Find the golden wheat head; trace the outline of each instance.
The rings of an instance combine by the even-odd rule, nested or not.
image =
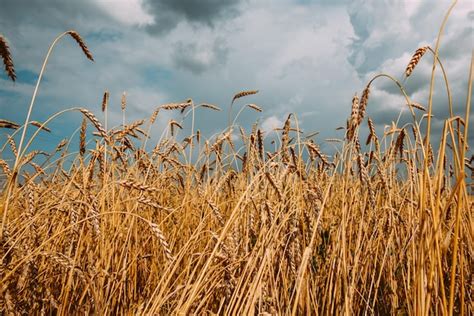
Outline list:
[[[406,68],[405,72],[405,76],[408,77],[410,76],[414,69],[421,59],[426,52],[428,50],[429,46],[425,46],[425,47],[418,48],[412,57],[409,63]]]
[[[83,52],[89,60],[94,61],[93,57],[85,42],[78,32],[74,31],[75,30],[71,30],[67,32],[78,44],[82,50]]]
[[[245,91],[242,91],[235,94],[232,100],[232,103],[236,102],[234,101],[236,100],[243,97],[256,94],[260,91],[257,90],[249,90]]]
[[[16,81],[16,75],[11,55],[9,47],[5,37],[1,34],[0,35],[0,56],[2,57],[5,68],[6,74],[7,72],[8,77],[10,77],[12,81]]]
[[[20,125],[14,122],[2,119],[0,119],[0,128],[18,129],[20,126]]]
[[[106,90],[104,93],[102,100],[101,107],[102,112],[106,112],[105,111],[107,108],[109,100],[109,92]]]

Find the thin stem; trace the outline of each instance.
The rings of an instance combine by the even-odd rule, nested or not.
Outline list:
[[[454,305],[455,287],[458,245],[458,241],[460,233],[461,211],[461,206],[463,199],[462,189],[458,189],[458,197],[456,213],[456,218],[454,235],[453,250],[452,258],[451,277],[450,289],[449,306],[449,316],[453,315]],[[463,184],[465,180],[464,165],[464,159],[465,151],[467,146],[468,128],[469,116],[470,112],[471,98],[473,75],[474,53],[472,51],[468,86],[468,93],[466,103],[466,116],[464,132],[464,141],[460,143],[461,149],[459,165],[460,163],[460,173],[457,181],[459,181]],[[459,302],[462,304],[465,302]],[[462,265],[460,268],[462,269]]]
[[[428,116],[427,120],[426,137],[425,146],[427,149],[430,142],[431,124],[432,107],[433,101],[435,72],[436,68],[436,63],[438,56],[439,48],[441,40],[441,37],[450,14],[457,2],[457,0],[454,0],[448,10],[444,18],[439,31],[435,47],[434,54],[434,59],[432,68],[432,72],[430,81],[430,85],[428,105]],[[428,160],[425,154],[424,165],[424,173],[427,173]]]
[[[18,148],[18,154],[16,158],[13,170],[15,172],[19,162],[21,150],[22,148],[26,133],[28,124],[36,98],[43,75],[50,56],[52,52],[54,47],[59,40],[69,32],[64,32],[57,37],[50,46],[44,61],[39,75],[37,81],[33,94],[25,121],[24,128],[21,135],[20,142]]]
[[[48,62],[50,56],[57,42],[64,36],[69,33],[67,31],[57,36],[50,46],[44,61],[39,75],[36,84],[32,97],[24,125],[18,148],[18,153],[16,157],[13,169],[13,173],[12,178],[8,181],[7,185],[6,196],[2,221],[0,228],[0,239],[3,235],[4,227],[6,223],[10,197],[12,190],[12,188],[16,182],[17,176],[20,170],[17,170],[20,159],[20,155],[23,144],[25,138],[28,125],[32,111],[42,78]]]

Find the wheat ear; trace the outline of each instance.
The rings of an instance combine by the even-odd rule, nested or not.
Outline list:
[[[5,70],[8,76],[13,81],[17,80],[16,79],[16,75],[9,47],[5,37],[1,34],[0,35],[0,56],[2,57],[5,68]]]
[[[409,63],[406,68],[405,72],[405,76],[408,77],[410,76],[414,69],[421,59],[426,52],[429,47],[430,46],[426,46],[424,47],[418,48],[412,57]]]
[[[89,60],[94,61],[93,57],[85,42],[79,34],[79,33],[73,30],[71,30],[67,32],[78,44],[82,50],[83,52]]]
[[[260,91],[256,90],[249,90],[245,91],[242,91],[235,94],[232,100],[232,104],[233,103],[238,99],[249,95],[253,95],[258,93]]]

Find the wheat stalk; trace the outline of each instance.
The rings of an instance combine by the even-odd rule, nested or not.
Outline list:
[[[206,103],[201,103],[199,106],[206,108],[208,108],[212,110],[218,111],[222,111],[221,110],[218,106],[212,104]]]
[[[260,159],[264,160],[264,150],[263,137],[263,133],[259,128],[257,131],[257,140],[258,148]]]
[[[103,111],[104,113],[107,108],[109,100],[109,92],[106,90],[103,95],[101,106],[102,113]]]
[[[39,154],[39,151],[37,150],[35,150],[22,157],[21,164],[24,165],[28,164],[29,163],[33,160],[35,156]]]
[[[349,140],[352,140],[356,129],[361,120],[361,117],[359,111],[359,99],[357,95],[358,94],[355,94],[352,99],[351,114],[350,120],[348,124],[348,128],[347,135]]]
[[[85,42],[80,35],[76,31],[72,30],[69,31],[65,33],[69,34],[75,41],[76,41],[82,50],[83,52],[89,60],[94,61],[93,57]]]
[[[123,127],[122,130],[118,130],[113,132],[112,134],[118,136],[118,138],[122,138],[126,136],[126,135],[130,135],[134,137],[138,137],[139,136],[135,133],[136,129],[138,131],[139,126],[143,125],[145,121],[145,120],[141,119],[143,120],[138,120],[133,122],[130,124]]]
[[[378,151],[379,147],[379,143],[378,138],[376,134],[375,126],[371,118],[369,116],[368,120],[369,132],[368,140],[367,138],[366,145],[368,145],[369,144],[372,139],[375,143],[377,151]]]
[[[284,124],[282,135],[282,141],[281,150],[282,158],[283,162],[287,163],[289,159],[288,154],[289,137],[289,133],[291,126],[290,127],[291,121],[291,114],[289,114]]]
[[[332,138],[328,138],[324,140],[327,142],[334,143],[342,143],[343,141],[342,139]]]
[[[46,176],[47,175],[44,169],[39,165],[33,162],[29,163],[34,167],[37,173],[37,174],[41,174]]]
[[[265,172],[265,174],[271,185],[274,188],[278,195],[279,200],[281,200],[283,196],[281,189],[279,185],[276,180],[270,172]]]
[[[80,131],[80,137],[79,152],[81,156],[84,156],[86,149],[86,138],[87,126],[87,122],[86,118],[83,118]]]
[[[163,233],[157,224],[150,222],[149,224],[152,231],[159,241],[159,242],[164,250],[165,256],[171,264],[174,260],[169,244],[166,239]]]
[[[404,142],[406,134],[404,127],[400,132],[396,140],[395,147],[396,151],[398,151],[400,155],[400,159],[403,155],[404,147]]]
[[[309,151],[312,156],[313,160],[314,160],[315,157],[319,157],[324,164],[329,165],[329,162],[325,156],[326,155],[323,155],[318,147],[313,141],[306,142],[306,144]]]
[[[174,120],[170,120],[169,124],[171,129],[171,135],[174,136],[174,128],[177,127],[180,129],[183,129],[182,125],[176,121]]]
[[[0,167],[2,167],[4,174],[9,178],[10,178],[12,174],[8,164],[5,160],[1,159],[0,160]]]
[[[218,221],[221,226],[224,226],[225,222],[221,213],[219,210],[219,209],[215,203],[209,200],[206,200],[207,204],[208,204],[212,211],[212,212]]]
[[[421,59],[426,52],[428,50],[429,46],[425,46],[425,47],[418,48],[412,57],[406,68],[405,72],[405,76],[408,77],[410,76],[414,69]]]
[[[261,112],[263,111],[263,109],[257,105],[255,104],[247,104],[246,106],[256,111]]]
[[[150,199],[143,197],[139,197],[137,201],[140,203],[150,206],[156,209],[162,210],[168,213],[170,213],[174,210],[171,208],[165,207],[157,203]]]
[[[41,123],[37,121],[30,121],[30,124],[36,127],[41,130],[43,130],[50,133],[52,131],[47,127],[42,124],[44,123]]]
[[[118,182],[122,186],[129,189],[133,189],[141,191],[152,192],[158,192],[158,189],[154,187],[147,185],[138,183],[133,180],[122,180]]]
[[[79,111],[87,118],[88,118],[100,134],[102,137],[107,138],[107,134],[105,130],[100,122],[93,113],[87,110],[88,109],[81,108]]]
[[[187,108],[193,105],[193,103],[192,99],[188,99],[184,102],[178,103],[170,103],[161,105],[160,108],[167,110],[173,110],[178,109],[182,111],[183,111]]]
[[[235,94],[233,98],[231,103],[233,104],[235,101],[236,100],[243,97],[256,94],[260,91],[257,90],[245,90],[247,91],[242,91]]]
[[[14,155],[17,156],[18,156],[18,152],[16,144],[12,136],[8,135],[8,139],[7,140]]]
[[[57,146],[55,150],[55,152],[59,152],[60,151],[68,144],[69,140],[66,138],[64,139],[62,139]]]
[[[370,84],[366,86],[366,87],[363,91],[361,96],[359,108],[358,112],[359,116],[358,121],[358,125],[361,122],[365,115],[368,103],[369,96],[370,92]]]
[[[0,128],[18,129],[20,126],[20,125],[14,122],[2,119],[0,119]]]
[[[8,44],[5,37],[1,34],[0,35],[0,56],[2,57],[6,73],[11,80],[14,81],[16,80],[16,75],[12,58]]]
[[[410,106],[419,110],[424,111],[426,112],[426,108],[419,103],[415,102],[411,102],[410,104],[409,102],[409,106]]]
[[[127,101],[127,97],[126,92],[123,92],[121,98],[121,110],[124,111],[126,110]]]

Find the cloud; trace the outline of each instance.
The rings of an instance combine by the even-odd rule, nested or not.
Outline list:
[[[173,64],[178,68],[190,71],[194,74],[198,75],[210,69],[211,68],[225,65],[227,60],[229,51],[225,40],[221,38],[216,38],[211,46],[201,43],[195,42],[187,43],[180,41],[175,44],[173,56]]]
[[[158,1],[152,0],[145,0],[143,5],[147,12],[153,16],[153,23],[147,27],[150,33],[159,35],[164,34],[175,28],[178,24],[184,21],[197,25],[204,25],[212,28],[219,22],[237,16],[239,12],[238,7],[241,1],[231,0],[163,0]]]
[[[153,16],[146,12],[142,4],[142,0],[95,0],[98,6],[103,10],[109,14],[120,22],[126,25],[133,25],[144,26],[153,23]]]
[[[434,48],[434,42],[438,33],[438,29],[452,1],[446,0],[438,1],[435,7],[430,0],[417,1],[405,0],[384,1],[372,0],[366,1],[358,0],[351,3],[348,7],[348,12],[355,35],[351,45],[351,53],[348,58],[350,62],[357,70],[361,76],[370,71],[377,70],[385,60],[397,57],[406,52],[413,53],[423,42],[430,45]],[[465,40],[470,33],[472,39],[472,25],[469,18],[472,7],[467,3],[459,3],[454,9],[447,24],[446,33],[452,28],[458,29],[456,42],[462,45],[470,41]],[[454,52],[454,47],[443,44],[443,49]]]
[[[365,1],[358,0],[351,3],[347,10],[356,36],[353,40],[351,47],[352,51],[348,58],[351,64],[361,73],[376,69],[387,57],[391,57],[400,52],[400,46],[405,47],[406,42],[402,45],[394,45],[395,41],[402,41],[406,35],[410,34],[410,26],[408,22],[407,8],[402,1],[375,1],[377,0]]]
[[[355,68],[360,78],[367,82],[378,73],[384,73],[392,75],[399,80],[411,99],[428,107],[428,102],[433,56],[429,51],[425,54],[410,77],[404,80],[403,72],[416,48],[429,45],[434,49],[439,27],[451,1],[440,1],[435,7],[431,1],[407,1],[374,2],[355,2],[347,9],[356,35],[350,46],[351,51],[348,60]],[[471,6],[465,3],[459,3],[454,9],[447,23],[441,41],[439,56],[447,72],[452,97],[454,114],[464,116],[467,79],[473,42],[469,39],[473,37]],[[396,120],[401,111],[399,126],[412,121],[402,93],[396,84],[386,78],[380,78],[372,84],[368,112],[376,124],[384,125]],[[434,140],[440,135],[443,122],[449,115],[448,98],[444,81],[439,64],[436,69],[433,102],[433,127]],[[417,110],[417,120],[423,115]]]
[[[107,17],[101,11],[96,9],[93,0],[75,1],[49,0],[40,1],[18,0],[2,0],[2,8],[0,11],[0,26],[3,33],[5,29],[12,31],[20,32],[30,26],[34,26],[38,28],[53,28],[59,25],[68,28],[72,28],[86,19],[90,21],[100,21],[100,19],[107,23]]]
[[[262,122],[262,129],[265,133],[267,135],[271,133],[277,128],[282,128],[284,124],[284,122],[280,119],[275,116],[271,116],[267,118]]]
[[[264,109],[263,114],[244,109],[236,122],[248,131],[257,118],[263,118],[261,125],[268,133],[274,127],[281,127],[289,112],[295,113],[303,131],[321,131],[321,139],[338,137],[333,128],[343,125],[350,113],[351,101],[354,92],[362,90],[366,82],[378,72],[387,72],[400,79],[412,99],[426,105],[432,58],[429,54],[425,55],[411,77],[403,82],[402,73],[413,53],[420,45],[433,44],[449,1],[434,6],[430,1],[398,1],[344,2],[280,0],[200,1],[124,1],[116,6],[105,0],[64,1],[54,0],[33,1],[19,0],[3,0],[0,15],[0,31],[9,39],[18,74],[18,83],[12,84],[0,75],[0,117],[16,121],[23,121],[34,87],[34,83],[49,45],[57,34],[72,28],[80,32],[94,55],[96,63],[90,63],[70,37],[58,43],[49,61],[33,113],[33,119],[41,120],[62,109],[73,106],[86,106],[103,119],[100,112],[100,101],[105,88],[111,92],[109,127],[121,123],[120,96],[123,91],[128,91],[127,121],[145,118],[160,104],[179,101],[191,97],[196,103],[207,102],[218,105],[223,111],[217,112],[199,108],[196,112],[195,125],[205,136],[226,128],[230,100],[237,91],[259,89],[260,93],[237,101],[233,111],[234,116],[245,103],[256,103]],[[467,1],[455,7],[442,40],[440,54],[449,76],[456,114],[461,114],[465,105],[467,77],[472,47],[472,9]],[[373,83],[368,113],[380,127],[396,119],[401,108],[407,107],[396,85],[384,78]],[[71,135],[80,124],[80,115],[76,113],[59,118],[51,137],[55,140]],[[436,75],[434,107],[436,125],[447,113],[447,98],[441,75]],[[162,112],[152,132],[158,135],[168,119],[179,114]],[[48,145],[52,139],[45,137],[38,143]],[[409,111],[402,114],[403,123],[409,120]],[[189,126],[191,115],[183,124]]]
[[[295,0],[296,5],[297,4],[306,5],[310,5],[315,4],[327,6],[336,5],[342,5],[346,4],[350,2],[350,0]]]

